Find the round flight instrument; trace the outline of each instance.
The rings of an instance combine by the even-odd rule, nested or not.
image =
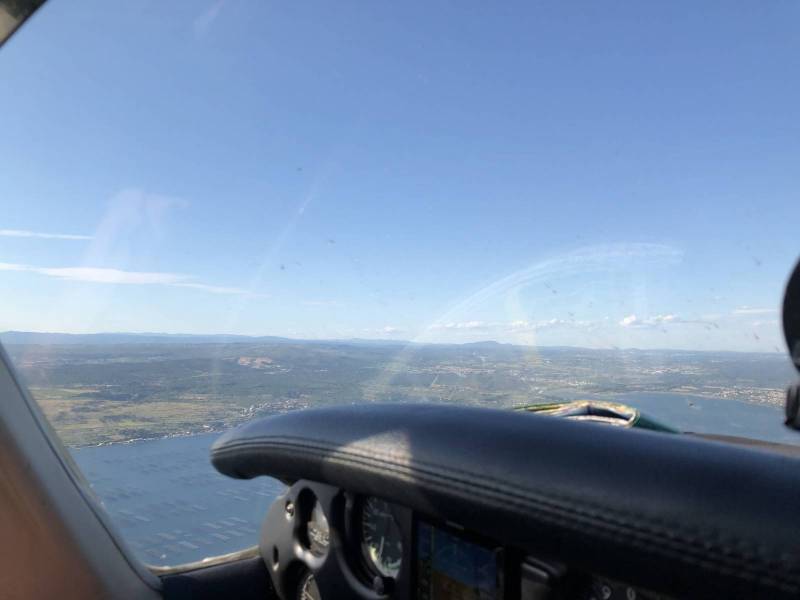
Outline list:
[[[314,576],[311,572],[307,572],[300,581],[297,591],[297,600],[321,600],[320,593],[315,580]]]
[[[393,578],[397,576],[402,562],[402,542],[400,529],[395,520],[388,503],[375,497],[368,497],[363,504],[361,514],[361,543],[368,566],[380,575]]]

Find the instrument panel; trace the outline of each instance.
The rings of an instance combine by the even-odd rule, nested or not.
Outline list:
[[[370,600],[398,599],[439,600],[536,600],[553,598],[584,600],[667,600],[663,596],[603,577],[572,571],[558,563],[524,555],[493,540],[465,531],[455,523],[437,522],[380,498],[360,496],[332,486],[300,480],[278,497],[268,511],[261,532],[260,549],[277,593],[282,600],[325,600],[347,598]]]
[[[375,497],[367,497],[362,500],[359,511],[360,539],[365,561],[369,567],[376,575],[391,578],[397,578],[403,558],[402,535],[389,503]]]

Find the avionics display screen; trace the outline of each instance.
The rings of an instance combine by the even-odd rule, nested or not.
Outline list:
[[[494,550],[475,544],[445,530],[420,522],[417,528],[417,598],[421,600],[495,600],[501,597],[498,584],[497,556]]]

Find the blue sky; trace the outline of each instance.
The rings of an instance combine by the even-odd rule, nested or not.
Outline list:
[[[231,333],[323,338],[386,338],[454,342],[488,339],[538,345],[784,351],[777,313],[785,280],[800,252],[796,226],[800,175],[800,37],[796,31],[800,8],[796,3],[517,3],[397,3],[139,2],[50,1],[0,52],[0,198],[0,330]]]

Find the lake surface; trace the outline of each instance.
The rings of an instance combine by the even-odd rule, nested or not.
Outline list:
[[[713,433],[752,438],[787,444],[800,444],[800,431],[789,430],[784,424],[784,412],[782,408],[764,405],[757,405],[739,401],[660,393],[634,393],[615,396],[615,400],[638,409],[643,413],[664,424],[682,431],[697,433]]]
[[[73,455],[128,544],[144,562],[155,565],[175,565],[256,545],[261,522],[270,503],[285,488],[280,482],[264,477],[253,480],[233,480],[218,474],[209,462],[209,448],[219,433],[71,450]],[[616,400],[637,408],[649,416],[666,424],[685,431],[734,435],[785,443],[800,444],[800,432],[792,432],[782,425],[782,409],[734,401],[668,394],[636,394],[617,395]]]
[[[241,549],[257,544],[261,521],[272,501],[284,488],[282,483],[266,477],[250,480],[236,480],[222,476],[214,470],[209,461],[209,448],[219,434],[199,435],[77,449],[72,450],[73,456],[128,544],[145,563],[156,565],[175,565]]]

